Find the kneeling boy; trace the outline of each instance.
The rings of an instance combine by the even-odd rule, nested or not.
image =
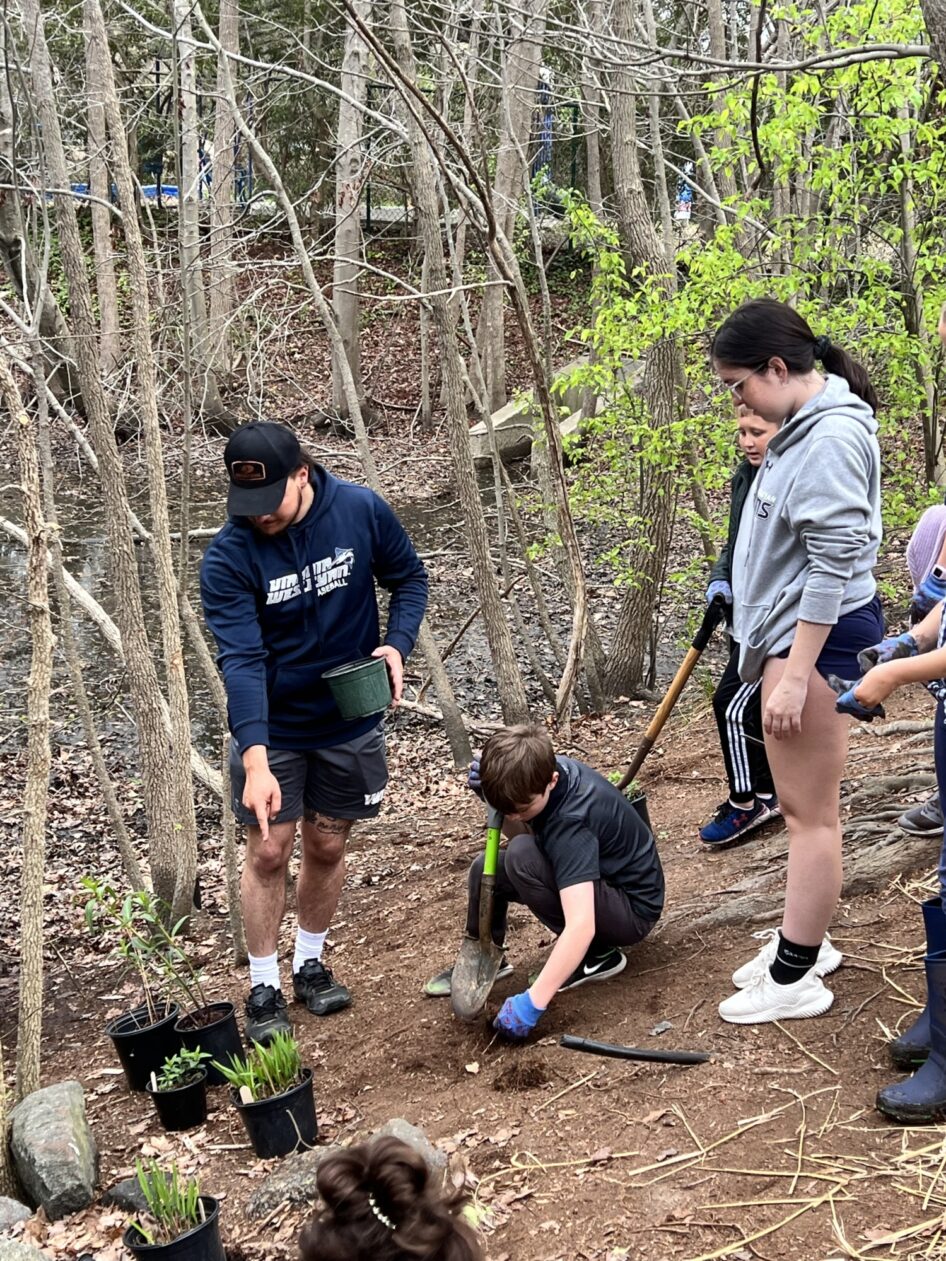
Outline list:
[[[531,988],[505,1001],[493,1025],[509,1037],[524,1038],[531,1032],[557,992],[616,975],[627,965],[622,949],[644,940],[659,919],[664,904],[664,877],[652,834],[627,799],[599,773],[577,760],[555,755],[548,733],[538,726],[521,725],[495,732],[486,742],[479,763],[472,766],[470,784],[505,816],[504,831],[511,838],[500,854],[496,878],[492,932],[495,944],[504,946],[509,902],[525,904],[559,939]],[[467,935],[477,937],[479,897],[483,860],[481,855],[470,868]],[[449,994],[449,973],[434,978],[427,986],[428,994]],[[512,971],[504,962],[500,977]]]

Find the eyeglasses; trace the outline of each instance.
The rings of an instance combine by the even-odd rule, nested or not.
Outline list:
[[[749,372],[737,381],[732,383],[724,383],[718,391],[716,392],[718,396],[728,392],[734,396],[742,397],[742,388],[747,381],[753,376],[765,370],[768,366],[768,361]]]

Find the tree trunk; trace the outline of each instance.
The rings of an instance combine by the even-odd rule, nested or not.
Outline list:
[[[128,669],[131,700],[137,723],[145,805],[149,823],[155,891],[174,890],[177,859],[173,845],[180,825],[179,794],[171,770],[170,752],[162,709],[162,696],[147,634],[133,542],[128,526],[129,503],[122,465],[117,451],[99,373],[96,348],[87,336],[75,339],[77,362],[93,440],[101,472],[102,500],[116,610]],[[69,188],[69,176],[60,128],[42,16],[37,0],[22,0],[24,23],[31,33],[30,62],[36,106],[43,133],[46,160],[52,188]],[[96,328],[87,273],[73,197],[54,193],[53,198],[73,320],[80,330]]]
[[[447,300],[448,276],[440,227],[440,217],[430,148],[413,114],[409,114],[408,129],[412,157],[411,176],[416,210],[431,287],[430,306],[439,341],[441,368],[446,386],[446,407],[449,445],[486,633],[496,674],[501,707],[506,724],[522,722],[528,719],[528,703],[510,632],[498,592],[471,452],[455,317]],[[393,0],[390,9],[391,33],[396,56],[402,72],[409,82],[416,82],[412,49],[402,0]]]
[[[492,197],[498,232],[512,241],[519,206],[528,178],[527,154],[545,29],[545,18],[548,0],[525,0],[522,9],[507,10],[513,33],[505,51],[499,105],[501,122]],[[506,404],[504,316],[506,287],[491,260],[487,268],[488,283],[483,294],[478,339],[483,349],[483,366],[488,392],[486,402],[492,412]]]
[[[231,418],[220,397],[212,365],[212,345],[200,253],[199,222],[199,199],[201,175],[198,158],[199,134],[196,82],[196,49],[191,28],[191,8],[186,0],[173,0],[174,47],[177,63],[175,83],[179,96],[177,115],[180,123],[178,212],[183,301],[187,303],[197,388],[195,392],[199,415],[213,422],[222,422],[223,429],[229,427]]]
[[[341,75],[341,91],[352,100],[339,99],[336,163],[335,246],[333,289],[333,309],[359,403],[364,414],[364,391],[361,377],[359,276],[361,267],[362,239],[360,212],[361,192],[365,174],[365,156],[362,143],[363,117],[361,106],[365,100],[370,64],[368,50],[351,19],[347,20]],[[333,361],[332,384],[334,409],[341,416],[348,417],[348,409],[339,366]],[[371,21],[371,0],[353,0],[358,18],[368,26]]]
[[[0,353],[0,393],[6,414],[15,429],[23,503],[23,518],[28,541],[26,596],[28,622],[32,646],[31,665],[27,690],[28,760],[23,802],[22,853],[20,877],[20,958],[18,998],[16,1097],[19,1101],[39,1087],[43,997],[43,903],[44,851],[49,775],[51,762],[49,706],[52,678],[53,644],[48,588],[48,565],[35,424],[24,407],[7,358]]]
[[[612,694],[633,694],[644,688],[646,651],[652,637],[653,615],[666,568],[675,503],[674,470],[639,457],[641,493],[637,515],[647,524],[647,537],[632,549],[632,563],[635,579],[623,600],[613,638],[606,681]],[[624,67],[614,71],[612,101],[612,152],[620,234],[628,259],[628,274],[639,268],[663,277],[668,296],[676,290],[675,274],[670,271],[650,215],[637,153],[636,86],[632,73]],[[643,398],[654,428],[669,428],[678,411],[677,383],[684,378],[679,352],[671,339],[658,342],[648,356],[642,383]],[[614,10],[616,37],[630,42],[634,37],[634,0],[618,0]]]
[[[233,256],[234,142],[236,130],[224,88],[222,71],[218,68],[212,167],[210,237],[207,270],[209,297],[210,362],[215,371],[225,375],[230,372],[233,356],[232,322],[235,308],[235,273]],[[239,51],[239,12],[236,0],[220,0],[219,17],[219,38],[221,46],[229,53]]]
[[[170,904],[175,919],[190,913],[197,866],[196,824],[189,761],[191,741],[188,695],[172,549],[163,450],[158,412],[156,370],[150,336],[151,317],[146,259],[137,217],[127,212],[125,226],[132,320],[132,343],[137,369],[139,406],[144,434],[152,526],[151,547],[153,556],[171,723],[171,745],[167,758],[168,788],[176,818],[175,831],[164,837],[151,836],[152,867],[155,893]],[[107,37],[99,0],[85,0],[87,17],[102,51],[98,63],[120,199],[123,206],[134,205],[135,189],[125,143],[125,136],[108,50]]]
[[[110,194],[104,109],[102,104],[94,37],[85,23],[86,87],[88,100],[87,121],[90,190],[94,199],[91,203],[92,234],[95,263],[95,279],[99,310],[99,351],[102,374],[106,377],[119,366],[122,352],[119,322],[117,283],[111,233]],[[127,208],[129,214],[135,213],[134,208]]]
[[[920,7],[929,36],[934,58],[939,68],[941,85],[946,78],[946,0],[920,0]]]

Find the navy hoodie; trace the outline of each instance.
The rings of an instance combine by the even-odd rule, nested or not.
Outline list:
[[[205,618],[219,648],[218,662],[226,685],[230,729],[241,753],[253,744],[282,749],[311,749],[343,744],[377,725],[378,715],[352,721],[343,720],[321,675],[332,667],[369,655],[381,642],[375,581],[391,592],[387,629],[383,642],[396,648],[406,661],[414,645],[427,602],[427,573],[400,522],[386,502],[370,490],[337,479],[318,465],[313,472],[314,502],[303,519],[277,536],[257,534],[245,518],[232,518],[209,544],[201,566],[200,583]]]

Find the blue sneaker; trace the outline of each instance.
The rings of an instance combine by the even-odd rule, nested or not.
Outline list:
[[[699,831],[700,838],[707,845],[720,847],[730,844],[744,834],[759,826],[778,813],[777,806],[773,806],[756,799],[753,805],[747,808],[733,806],[729,800],[720,804],[712,820]]]

